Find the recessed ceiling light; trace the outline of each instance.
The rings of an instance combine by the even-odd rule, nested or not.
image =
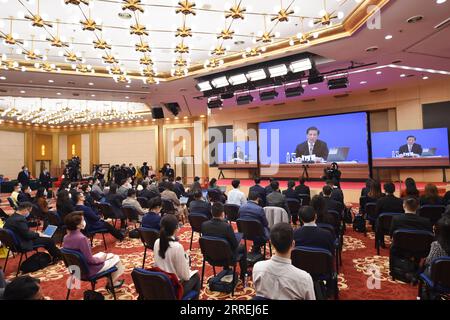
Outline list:
[[[95,84],[91,82],[88,83],[89,86],[93,86]]]
[[[402,78],[407,76],[405,74],[401,74],[400,77],[402,77]]]
[[[127,12],[122,12],[118,13],[118,16],[123,19],[128,20],[132,18],[131,14]]]
[[[50,80],[52,79],[48,80],[49,83],[54,83],[54,80]]]
[[[423,78],[421,79],[426,80],[430,78],[427,76],[423,76]]]
[[[27,92],[23,90],[21,90],[20,93],[22,93],[22,94]]]
[[[318,90],[318,88],[317,87],[313,87],[312,90]]]
[[[166,118],[166,120],[170,120],[170,118]]]
[[[389,40],[393,38],[393,36],[391,35],[386,35],[385,38],[387,40]]]
[[[95,97],[95,94],[91,94],[91,97]]]
[[[376,74],[379,75],[383,73],[381,71],[377,71]]]
[[[204,118],[206,116],[204,115],[200,115],[200,118]]]
[[[0,76],[0,80],[6,80],[6,77],[2,76]]]
[[[126,88],[130,88],[130,85],[126,85]]]
[[[124,98],[129,99],[129,97],[127,96]]]
[[[439,4],[445,3],[447,0],[436,0],[436,3]]]
[[[57,92],[57,95],[61,95],[61,93],[59,92]]]
[[[184,116],[184,119],[188,119],[188,117],[186,116]]]
[[[360,83],[361,85],[366,84],[367,84],[367,81],[361,81]]]

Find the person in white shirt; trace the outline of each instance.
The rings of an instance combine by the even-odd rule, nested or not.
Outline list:
[[[235,179],[232,182],[233,189],[228,193],[227,204],[233,204],[241,206],[245,204],[246,204],[247,200],[244,193],[238,189],[240,185],[240,180]]]
[[[191,272],[189,265],[189,258],[181,244],[177,241],[176,236],[179,229],[178,224],[178,220],[174,214],[167,214],[160,220],[160,238],[155,241],[154,246],[154,259],[156,267],[157,267],[166,272],[175,274],[177,276],[183,287],[183,291],[185,294],[193,290],[199,292],[201,284],[197,270]]]
[[[287,223],[278,223],[271,228],[270,239],[274,249],[274,254],[270,260],[261,261],[256,263],[253,268],[253,282],[257,296],[273,300],[316,300],[313,282],[310,274],[292,265],[291,260],[291,252],[295,245],[292,226]]]

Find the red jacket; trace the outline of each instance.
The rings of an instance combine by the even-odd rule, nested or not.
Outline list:
[[[169,273],[157,267],[153,267],[146,270],[156,272],[161,272],[168,276],[173,286],[178,300],[181,300],[183,296],[183,287],[179,281],[176,275],[172,273]]]

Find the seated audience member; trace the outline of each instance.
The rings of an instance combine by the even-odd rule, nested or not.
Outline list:
[[[258,193],[260,199],[260,204],[263,208],[265,206],[266,202],[266,193],[264,188],[260,185],[261,179],[258,177],[254,179],[254,181],[255,185],[249,188],[249,194],[250,192],[254,192]]]
[[[273,178],[269,178],[269,184],[264,188],[265,190],[266,195],[267,195],[273,192],[273,190],[271,186],[271,182],[275,181],[277,180]]]
[[[189,193],[192,194],[197,190],[202,190],[202,188],[200,182],[200,177],[197,176],[195,177],[194,178],[193,184],[189,187]]]
[[[129,184],[128,179],[123,179],[121,182],[121,184],[117,191],[117,195],[118,193],[123,199],[127,197],[127,194],[128,190],[132,187]]]
[[[42,237],[41,233],[30,231],[26,218],[30,215],[32,208],[32,203],[28,202],[23,202],[19,204],[17,211],[8,218],[5,223],[4,228],[13,231],[17,239],[20,248],[24,250],[31,251],[35,245],[43,245],[52,257],[54,263],[61,259],[61,255],[60,250],[57,248],[53,239],[46,237]]]
[[[428,218],[421,217],[416,214],[419,204],[417,198],[408,198],[403,201],[403,206],[405,213],[401,215],[393,217],[390,231],[391,237],[395,231],[399,229],[404,229],[421,230],[428,231],[432,232],[432,227],[431,223]]]
[[[105,229],[113,236],[117,239],[121,241],[124,239],[124,235],[120,231],[116,229],[110,224],[99,217],[91,208],[87,207],[84,203],[85,199],[83,193],[76,193],[75,196],[76,205],[75,208],[76,211],[82,211],[84,215],[84,218],[86,222],[86,229],[85,227],[86,232],[90,233],[100,229]]]
[[[266,206],[270,206],[279,207],[285,209],[289,215],[289,211],[288,207],[286,203],[286,198],[281,192],[279,188],[279,182],[275,180],[270,183],[270,184],[273,191],[269,194],[266,197]]]
[[[84,195],[86,200],[85,199],[85,204],[91,208],[95,211],[95,201],[93,197],[91,195],[91,188],[89,184],[83,184],[81,187],[81,191]]]
[[[304,177],[301,177],[299,180],[299,184],[296,188],[295,186],[295,191],[299,197],[300,194],[305,194],[310,195],[310,187],[305,185],[305,181],[306,181]]]
[[[64,222],[67,228],[68,232],[64,237],[63,242],[63,248],[68,249],[75,250],[81,253],[84,257],[87,263],[88,275],[90,277],[96,274],[107,270],[115,266],[118,270],[112,273],[112,284],[108,282],[107,289],[112,292],[111,287],[118,288],[122,286],[125,280],[118,280],[125,270],[118,255],[109,253],[100,252],[93,255],[91,250],[91,246],[88,238],[80,232],[86,228],[86,222],[84,218],[83,212],[76,211],[69,214],[65,217]]]
[[[318,223],[333,224],[334,220],[335,219],[330,219],[330,215],[327,215],[327,210],[326,203],[323,197],[323,196],[318,195],[314,195],[311,200],[310,204],[313,208],[315,213],[316,213],[316,222]]]
[[[139,215],[143,215],[149,211],[147,209],[143,209],[140,204],[137,200],[136,194],[136,190],[132,189],[129,189],[127,194],[127,198],[123,200],[122,205],[123,206],[133,207]]]
[[[47,199],[47,190],[43,187],[39,187],[36,193],[35,199],[35,203],[39,209],[44,215],[48,213],[49,211],[49,209]]]
[[[126,218],[123,213],[121,209],[122,205],[122,201],[124,200],[124,197],[117,192],[117,184],[113,183],[110,186],[109,192],[105,195],[105,198],[106,202],[110,204],[113,212],[116,218],[121,220],[121,224],[120,228],[123,229],[127,228],[126,227]]]
[[[252,277],[257,297],[258,296],[273,300],[315,300],[315,294],[313,282],[310,274],[292,265],[291,258],[291,252],[294,247],[294,239],[293,230],[290,224],[286,223],[279,223],[274,225],[270,233],[270,240],[274,249],[273,255],[270,260],[262,261],[256,263],[253,268]]]
[[[294,233],[295,246],[301,246],[322,248],[328,250],[331,254],[335,255],[335,246],[334,244],[335,240],[335,236],[329,231],[324,229],[317,226],[316,221],[316,214],[312,206],[303,206],[300,210],[300,218],[303,223],[303,226],[297,229]]]
[[[208,202],[203,200],[202,197],[202,193],[200,190],[196,190],[194,194],[194,200],[190,202],[189,207],[189,212],[190,214],[195,213],[201,214],[205,216],[209,219],[213,218],[212,217],[211,210],[211,204]]]
[[[370,179],[367,179],[365,183],[365,187],[361,189],[361,193],[360,196],[362,197],[366,197],[370,190],[370,187],[372,183],[373,179],[369,178]]]
[[[212,206],[212,219],[203,223],[201,229],[202,236],[209,236],[222,238],[226,240],[230,245],[231,250],[235,255],[242,254],[242,256],[239,262],[241,271],[240,275],[241,279],[244,279],[247,272],[247,258],[244,245],[241,245],[240,246],[233,229],[231,225],[225,221],[224,206],[221,202],[215,202]]]
[[[432,242],[431,247],[429,254],[426,259],[424,266],[428,268],[427,272],[430,274],[429,268],[433,260],[440,257],[445,256],[450,256],[450,216],[445,215],[436,223],[436,241]]]
[[[10,196],[16,206],[18,205],[19,201],[18,202],[18,197],[21,191],[21,187],[19,183],[15,183],[13,187],[13,191]]]
[[[415,180],[413,178],[409,177],[405,180],[405,185],[406,189],[405,193],[404,198],[415,198],[419,199],[419,192],[416,186]]]
[[[45,300],[45,297],[43,295],[40,284],[40,280],[32,277],[28,275],[23,275],[15,278],[8,283],[4,289],[3,300]]]
[[[186,196],[186,192],[184,186],[182,182],[182,178],[179,176],[177,176],[175,180],[174,187],[174,191],[177,195],[178,199],[179,198],[182,196]]]
[[[216,178],[212,178],[209,183],[209,189],[217,190],[221,190],[220,189],[217,185],[217,180]]]
[[[95,179],[93,184],[91,192],[95,193],[99,199],[100,198],[103,197],[103,191],[101,185],[101,183],[99,179]]]
[[[344,205],[340,202],[333,199],[332,198],[332,189],[329,185],[325,185],[322,190],[323,196],[325,203],[325,208],[326,212],[330,210],[333,210],[338,212],[341,216],[342,218],[342,214],[344,209]]]
[[[332,199],[341,203],[344,204],[344,196],[343,192],[338,186],[336,181],[330,180],[328,180],[327,179],[326,184],[331,187],[332,191],[331,195],[331,199]]]
[[[269,228],[267,219],[263,208],[258,205],[259,198],[258,193],[254,192],[250,192],[248,200],[250,200],[247,203],[240,207],[239,212],[239,218],[255,220],[259,221],[262,225],[265,233],[264,237],[257,239],[253,242],[253,246],[252,251],[254,253],[261,253],[261,247],[266,243],[269,238]]]
[[[187,220],[187,208],[182,206],[179,200],[174,191],[173,192],[174,187],[173,183],[172,183],[168,181],[160,183],[160,187],[164,189],[164,190],[165,191],[161,192],[161,197],[162,199],[171,201],[175,208],[177,212],[177,216],[182,223],[184,224]]]
[[[433,184],[429,183],[425,186],[424,196],[420,197],[420,206],[427,205],[443,205],[444,203],[443,199],[439,196],[437,187]]]
[[[148,201],[149,211],[144,216],[141,223],[142,227],[160,230],[160,222],[161,218],[160,213],[162,206],[161,197],[158,196],[153,198]]]
[[[295,181],[293,180],[289,180],[287,185],[287,189],[282,192],[282,194],[286,197],[284,198],[290,199],[294,199],[299,200],[298,193],[296,193],[294,189],[295,185]]]
[[[175,274],[183,287],[183,292],[186,293],[193,290],[199,293],[200,289],[200,278],[197,272],[193,273],[190,269],[189,264],[189,258],[182,245],[178,241],[176,237],[179,230],[177,218],[174,215],[168,214],[161,219],[160,237],[154,242],[154,256],[155,266],[168,273]]]
[[[403,199],[398,198],[394,195],[395,187],[394,183],[390,182],[384,184],[385,195],[377,200],[376,204],[377,204],[376,208],[378,214],[385,213],[404,213],[403,206]]]
[[[18,203],[25,202],[33,202],[33,198],[31,195],[31,189],[28,185],[24,185],[23,187],[22,185],[21,191],[17,197]]]
[[[71,194],[71,199],[74,204],[75,204],[74,199],[74,195],[79,192],[82,192],[81,187],[81,185],[77,182],[72,182],[70,185],[69,193]]]
[[[66,215],[74,211],[74,206],[72,201],[71,200],[71,195],[67,190],[63,189],[63,190],[59,191],[57,195],[57,200],[56,204],[57,212],[62,221],[63,221]]]
[[[144,181],[142,184],[143,190],[138,193],[138,196],[141,197],[145,198],[148,200],[152,199],[152,198],[160,196],[160,194],[158,188],[154,185],[149,184],[148,182]]]
[[[369,191],[366,197],[366,204],[369,203],[377,203],[378,199],[379,199],[384,196],[383,195],[381,191],[381,185],[379,181],[373,180],[371,182]]]
[[[233,189],[229,192],[228,191],[228,195],[227,204],[233,204],[241,206],[245,204],[247,201],[245,195],[242,191],[239,190],[240,186],[240,180],[236,179],[235,178],[232,182]]]

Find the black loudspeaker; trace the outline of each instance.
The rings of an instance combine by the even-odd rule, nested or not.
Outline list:
[[[152,118],[155,119],[163,119],[164,117],[164,112],[162,107],[156,107],[151,109],[152,111]]]
[[[165,103],[164,106],[175,116],[177,116],[181,110],[181,109],[178,103],[176,102],[172,102],[170,103]]]

